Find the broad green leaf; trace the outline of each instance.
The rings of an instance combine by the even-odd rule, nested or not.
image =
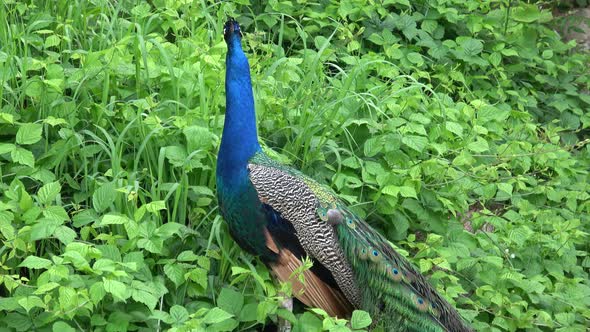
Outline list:
[[[106,293],[103,282],[97,282],[93,283],[89,290],[89,292],[90,298],[95,305],[99,303],[104,297]]]
[[[162,210],[166,210],[166,206],[165,201],[155,201],[145,204],[145,207],[147,211],[153,213],[157,213]]]
[[[89,224],[97,220],[98,220],[98,216],[95,211],[91,209],[86,209],[88,210],[83,210],[73,216],[72,221],[73,219],[73,226],[76,227],[81,227]]]
[[[503,263],[503,259],[501,257],[493,256],[486,256],[482,258],[482,260],[494,266],[495,267],[502,267]]]
[[[235,316],[233,315],[219,308],[213,308],[207,312],[203,318],[203,322],[207,324],[211,324],[218,323],[231,318],[231,317]]]
[[[103,184],[93,193],[92,197],[92,201],[94,209],[99,213],[104,211],[110,207],[114,202],[116,198],[117,192],[116,192],[114,183],[109,182]]]
[[[408,60],[409,61],[414,64],[420,65],[424,62],[422,57],[419,53],[413,52],[411,52],[406,55]]]
[[[231,318],[221,321],[221,322],[209,325],[208,328],[210,330],[223,332],[221,331],[234,331],[238,330],[239,323],[236,319],[232,318]],[[288,313],[294,316],[290,311],[283,309],[281,309]],[[276,314],[279,314],[278,310]],[[285,317],[281,316],[279,316],[283,318]]]
[[[106,292],[111,294],[115,300],[123,301],[131,295],[129,290],[125,284],[117,280],[112,279],[108,279],[103,277],[102,280],[104,288]]]
[[[93,270],[105,272],[113,272],[117,269],[116,268],[114,260],[101,258],[102,259],[97,259],[94,263],[92,267]]]
[[[170,317],[172,320],[172,325],[180,325],[187,321],[189,317],[189,314],[187,310],[183,307],[179,305],[173,305],[170,309]]]
[[[14,162],[31,167],[35,167],[35,159],[33,153],[30,151],[20,147],[16,147],[15,149],[11,150],[11,157]]]
[[[60,225],[62,226],[57,227],[53,234],[59,241],[66,245],[72,242],[76,238],[77,234],[75,231],[68,227],[64,225]]]
[[[37,194],[39,199],[42,204],[47,204],[52,202],[60,192],[61,191],[61,187],[59,183],[57,182],[52,182],[46,184],[40,188]]]
[[[299,325],[301,329],[301,331],[321,331],[322,329],[322,321],[317,317],[313,314],[309,312],[305,312],[304,314],[299,317]]]
[[[383,148],[383,145],[379,143],[380,139],[378,137],[374,137],[366,140],[364,144],[364,155],[368,157],[372,157],[379,153]]]
[[[44,43],[44,47],[47,48],[58,46],[61,42],[61,40],[59,36],[55,35],[51,35],[46,38]]]
[[[48,219],[56,221],[62,223],[65,221],[69,221],[69,216],[63,207],[61,206],[51,205],[53,206],[48,206],[43,209],[42,212],[44,216]]]
[[[174,166],[178,167],[182,167],[185,163],[187,159],[188,155],[186,152],[185,148],[180,146],[167,146],[165,149],[165,155],[169,162]]]
[[[575,322],[575,316],[573,313],[569,312],[563,312],[561,313],[557,313],[555,317],[557,321],[565,326],[568,326]]]
[[[190,126],[183,129],[183,133],[187,142],[187,151],[207,150],[214,142],[213,136],[209,128],[198,126]]]
[[[508,110],[502,109],[488,105],[483,105],[478,109],[477,114],[478,123],[482,123],[482,124],[486,123],[490,121],[495,121],[500,122],[504,121],[508,118],[510,114]]]
[[[58,290],[58,299],[60,307],[63,311],[67,311],[75,308],[78,304],[78,295],[75,289],[71,287],[67,286],[60,286]]]
[[[157,233],[163,238],[165,239],[170,237],[175,234],[179,235],[181,234],[181,230],[183,230],[186,226],[183,225],[178,223],[172,222],[168,222],[161,226],[157,229]]]
[[[445,124],[446,129],[460,137],[464,136],[463,135],[463,127],[459,124],[455,122],[447,121]]]
[[[497,186],[499,190],[503,191],[508,194],[511,195],[512,195],[513,187],[511,184],[505,183],[497,183]]]
[[[131,295],[134,300],[141,303],[145,304],[151,311],[155,308],[159,301],[158,297],[154,293],[154,289],[148,285],[138,281],[134,280],[131,285],[132,289],[132,293]]]
[[[257,318],[257,303],[248,303],[243,306],[243,307],[239,315],[239,321],[244,322],[248,322],[255,321]]]
[[[435,20],[423,20],[421,24],[421,29],[427,32],[432,35],[435,31],[438,26],[438,22]]]
[[[207,270],[203,268],[197,267],[190,269],[189,273],[185,274],[184,278],[185,277],[198,284],[202,289],[206,289],[207,288],[208,280]]]
[[[32,331],[33,321],[29,316],[18,312],[10,312],[6,314],[5,318],[2,323],[4,323],[7,328],[7,331]]]
[[[184,268],[182,268],[179,264],[173,263],[169,264],[164,265],[164,272],[169,279],[178,287],[183,283],[185,282],[185,278],[184,276],[186,272]]]
[[[162,239],[155,237],[153,238],[147,238],[149,239],[143,238],[139,239],[137,243],[137,246],[146,250],[153,253],[160,254],[162,253],[163,247],[164,244]],[[128,225],[130,224],[125,224]]]
[[[516,21],[527,23],[531,23],[537,21],[545,22],[551,20],[552,16],[550,12],[545,10],[540,10],[536,4],[521,4],[515,8],[511,10],[510,18]]]
[[[481,153],[489,150],[489,146],[487,141],[481,137],[478,136],[475,142],[468,144],[467,148],[472,151],[477,153]]]
[[[552,50],[545,50],[544,52],[543,50],[542,57],[545,59],[549,59],[553,57],[554,53]]]
[[[22,298],[18,300],[18,303],[25,309],[27,313],[33,308],[35,307],[44,308],[47,306],[45,304],[39,297],[35,296],[28,296]]]
[[[52,116],[48,116],[47,118],[43,120],[43,122],[48,124],[53,127],[57,125],[65,125],[69,123],[64,119],[60,118],[56,118]]]
[[[517,50],[513,49],[502,49],[501,51],[502,55],[507,56],[519,56],[519,54]]]
[[[42,295],[60,286],[59,283],[55,282],[49,282],[47,283],[42,285],[37,288],[38,289],[34,291],[33,294],[38,295]]]
[[[124,224],[125,230],[129,239],[135,239],[139,234],[139,227],[138,223],[134,220],[128,219]]]
[[[34,241],[51,237],[55,231],[63,222],[46,218],[42,218],[37,221],[35,225],[32,226],[30,236],[31,241]]]
[[[51,261],[47,259],[35,256],[28,256],[17,266],[22,267],[24,267],[34,269],[45,269],[52,265]]]
[[[400,191],[400,187],[392,185],[387,185],[382,189],[382,193],[388,195],[392,196],[397,197]]]
[[[0,299],[0,311],[4,311],[6,312],[13,311],[20,308],[20,306],[18,303],[18,299],[14,297],[3,297],[1,298]]]
[[[399,191],[402,197],[410,197],[417,198],[417,194],[414,188],[413,187],[405,186],[401,186],[400,188],[399,186]]]
[[[12,151],[16,150],[16,146],[13,144],[4,143],[0,143],[0,155],[11,152],[12,154]]]
[[[402,137],[402,143],[411,148],[419,152],[421,152],[424,150],[428,143],[428,141],[426,137],[419,136],[413,135],[406,135]]]
[[[14,216],[11,212],[7,211],[0,211],[0,233],[5,239],[10,240],[14,239],[15,233],[15,229],[12,224],[13,219],[14,221]]]
[[[61,321],[60,321],[53,323],[52,330],[54,332],[74,332],[77,330],[65,322]]]
[[[135,221],[137,222],[141,221],[141,220],[145,215],[147,210],[145,206],[146,205],[142,205],[141,207],[134,212],[134,216],[133,216]]]
[[[493,53],[489,55],[488,61],[494,66],[499,66],[502,60],[502,58],[501,54],[497,52],[493,52]]]
[[[127,216],[109,213],[103,216],[98,226],[104,226],[118,224],[124,224],[130,221],[130,220]]]
[[[244,302],[244,296],[240,293],[232,289],[228,288],[223,288],[220,293],[217,299],[217,305],[223,310],[236,316],[241,312]]]
[[[188,250],[182,252],[177,256],[177,260],[180,261],[188,261],[186,262],[194,261],[200,257],[201,256],[195,255],[193,251]]]
[[[352,329],[360,329],[365,328],[371,325],[372,321],[371,317],[370,316],[367,312],[359,310],[354,310],[350,321]]]
[[[8,113],[0,112],[0,123],[3,123],[14,124],[14,117],[13,115]]]
[[[210,262],[210,258],[208,257],[202,256],[198,256],[197,259],[197,264],[201,267],[207,270],[211,269],[210,268],[211,263]]]
[[[153,310],[152,314],[149,319],[153,319],[160,320],[168,324],[172,324],[174,322],[169,313],[163,311],[157,310]]]
[[[471,38],[469,38],[462,42],[461,45],[463,49],[465,54],[468,56],[475,56],[481,53],[483,49],[483,44],[480,40]]]
[[[16,139],[16,144],[27,145],[36,143],[41,140],[42,136],[42,131],[43,127],[41,124],[31,123],[27,123],[22,125],[17,132]]]
[[[80,252],[74,251],[66,251],[62,256],[64,257],[64,261],[72,263],[75,268],[82,271],[86,271],[91,270],[89,264],[87,260]]]

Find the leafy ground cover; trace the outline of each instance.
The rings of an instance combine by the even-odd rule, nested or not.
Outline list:
[[[553,29],[551,12],[537,4],[514,1],[399,0],[375,1],[270,1],[266,4],[245,0],[230,2],[159,0],[147,1],[25,1],[5,0],[0,6],[0,310],[0,331],[118,331],[259,330],[281,317],[293,322],[295,331],[367,329],[371,319],[359,310],[347,325],[317,310],[288,312],[280,308],[279,291],[289,292],[288,286],[274,285],[265,267],[235,246],[218,214],[214,192],[214,164],[224,113],[223,76],[226,47],[222,38],[222,25],[228,16],[237,16],[245,31],[244,45],[250,57],[261,138],[269,152],[329,185],[400,248],[479,331],[585,331],[590,324],[590,226],[589,55],[575,51],[575,42],[563,42]]]

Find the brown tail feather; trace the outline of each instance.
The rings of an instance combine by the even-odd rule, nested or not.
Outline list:
[[[301,260],[295,256],[292,252],[285,248],[279,249],[273,239],[269,232],[265,230],[266,243],[268,248],[279,255],[279,259],[274,263],[270,265],[273,274],[282,282],[292,282],[293,295],[307,306],[320,308],[327,312],[329,315],[344,318],[349,317],[354,309],[351,303],[345,297],[341,291],[333,288],[324,282],[310,270],[304,271],[304,275],[305,283],[301,283],[296,277],[291,277],[294,271],[303,264]]]

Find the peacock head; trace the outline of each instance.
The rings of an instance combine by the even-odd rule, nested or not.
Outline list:
[[[223,29],[224,39],[228,42],[229,42],[231,37],[235,35],[239,36],[241,39],[242,35],[239,24],[238,23],[234,18],[229,18],[229,19],[224,25],[224,31]]]

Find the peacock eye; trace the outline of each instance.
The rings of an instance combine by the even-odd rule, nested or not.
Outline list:
[[[395,268],[393,268],[392,271],[393,274],[396,275],[400,272]]]
[[[417,301],[421,306],[424,302],[424,300],[422,298],[418,298]]]
[[[374,250],[373,249],[372,255],[373,253],[373,256],[377,257],[379,255],[378,251]]]

